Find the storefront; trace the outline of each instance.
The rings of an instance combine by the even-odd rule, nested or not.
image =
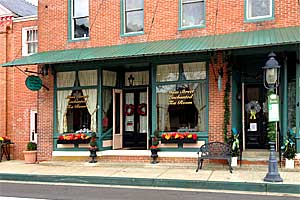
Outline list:
[[[190,58],[186,61],[176,62],[118,64],[118,65],[94,67],[85,67],[72,65],[54,66],[55,73],[55,88],[54,97],[55,109],[54,118],[55,130],[53,141],[55,151],[74,150],[81,150],[87,147],[87,144],[61,144],[59,140],[60,136],[72,133],[83,133],[98,132],[98,145],[101,150],[118,149],[148,149],[151,144],[151,135],[156,128],[162,133],[176,132],[197,134],[197,139],[194,143],[196,149],[198,140],[204,143],[208,138],[208,69],[208,65],[205,59]],[[177,144],[165,144],[165,148],[177,146]],[[189,148],[194,147],[190,143]],[[182,144],[178,148],[183,148]]]
[[[300,76],[299,53],[299,39],[292,36],[298,34],[299,27],[284,28],[219,35],[131,44],[127,44],[104,47],[43,52],[5,64],[4,66],[39,64],[49,70],[49,75],[42,78],[45,85],[49,87],[50,91],[39,91],[39,141],[44,157],[51,158],[55,152],[70,152],[75,155],[79,152],[87,152],[88,144],[87,136],[92,132],[97,132],[97,144],[100,151],[121,149],[126,150],[149,150],[154,131],[158,130],[161,136],[174,137],[181,137],[192,136],[184,142],[167,141],[161,138],[159,147],[161,151],[174,152],[195,152],[204,143],[210,141],[223,141],[228,131],[232,128],[236,128],[241,132],[243,149],[268,149],[267,140],[266,125],[268,120],[267,116],[266,101],[267,91],[263,85],[263,75],[262,68],[268,59],[268,53],[274,52],[281,67],[280,80],[280,85],[276,92],[280,98],[280,122],[278,138],[278,145],[290,127],[300,136],[299,87]],[[66,138],[71,141],[61,143],[60,138]],[[81,137],[79,141],[73,142],[75,137]],[[280,41],[281,35],[289,35]],[[227,104],[224,97],[228,99]]]

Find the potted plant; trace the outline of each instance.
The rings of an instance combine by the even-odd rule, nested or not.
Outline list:
[[[23,151],[25,163],[27,164],[31,164],[36,163],[37,159],[37,144],[33,142],[28,142],[27,145],[27,149],[24,151]]]
[[[295,138],[295,132],[294,134],[293,130],[289,130],[286,137],[285,138],[281,147],[282,151],[283,149],[283,154],[282,154],[285,159],[285,167],[293,169],[294,167],[294,159],[296,155]]]
[[[232,166],[236,167],[237,165],[237,157],[238,157],[240,153],[239,142],[239,134],[237,130],[235,129],[233,129],[229,138],[228,139],[228,143],[231,149],[231,157],[232,155],[231,162],[231,166]]]
[[[91,132],[91,137],[89,145],[90,156],[92,159],[92,160],[88,162],[90,163],[95,163],[98,162],[94,159],[97,157],[97,153],[96,152],[98,149],[96,141],[96,134],[94,131],[92,134]]]
[[[151,154],[152,161],[151,162],[152,164],[156,164],[160,161],[157,161],[158,156],[157,152],[159,151],[159,147],[158,146],[159,142],[158,137],[159,139],[159,131],[157,130],[155,130],[154,135],[152,138],[152,145],[150,146]]]

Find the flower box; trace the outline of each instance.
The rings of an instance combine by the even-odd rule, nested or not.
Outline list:
[[[161,143],[167,143],[165,144],[172,143],[196,143],[197,141],[197,134],[187,133],[189,132],[182,133],[176,132],[174,133],[166,133],[162,134]]]
[[[90,142],[91,138],[91,137],[83,133],[76,133],[78,134],[73,134],[61,135],[58,137],[57,144],[88,144]]]
[[[88,144],[90,141],[90,139],[80,139],[76,140],[57,140],[57,144]]]

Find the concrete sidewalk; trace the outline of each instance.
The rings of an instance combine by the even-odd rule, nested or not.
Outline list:
[[[100,162],[93,164],[86,162],[78,162],[52,161],[42,162],[38,164],[24,164],[24,161],[12,160],[10,161],[4,161],[0,163],[0,180],[31,181],[65,183],[78,183],[91,184],[114,185],[144,186],[201,189],[244,191],[271,193],[281,193],[300,194],[300,169],[289,170],[279,169],[280,174],[284,181],[281,183],[269,183],[262,181],[267,172],[267,166],[258,167],[248,166],[235,168],[232,175],[227,168],[215,168],[214,166],[204,165],[204,169],[195,173],[196,165],[186,164],[156,164],[124,163],[110,163]]]

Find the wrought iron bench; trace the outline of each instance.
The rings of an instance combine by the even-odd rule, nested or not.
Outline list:
[[[229,145],[219,142],[212,142],[210,143],[209,143],[202,145],[197,153],[198,155],[198,166],[196,171],[197,173],[199,169],[202,169],[204,159],[227,159],[230,172],[231,173],[232,173],[231,160],[231,153]]]

